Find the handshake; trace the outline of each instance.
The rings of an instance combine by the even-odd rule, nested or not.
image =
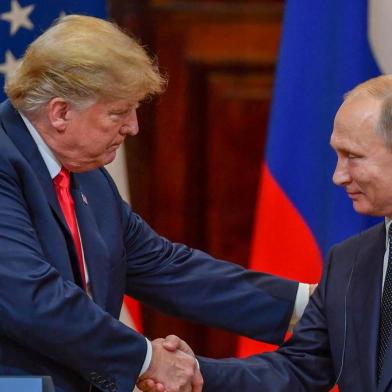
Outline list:
[[[178,337],[174,335],[170,335],[165,338],[156,339],[151,342],[152,346],[152,356],[149,368],[138,378],[137,387],[144,392],[202,392],[203,379],[197,362],[193,352],[189,345]]]
[[[149,368],[139,378],[137,382],[137,387],[144,392],[201,392],[203,385],[203,379],[193,352],[189,345],[178,337],[174,335],[168,335],[165,339],[161,338],[151,342],[152,348],[152,356]],[[309,284],[309,296],[311,296],[317,287],[317,284]],[[298,319],[298,317],[292,317],[292,322],[290,327],[293,327]]]

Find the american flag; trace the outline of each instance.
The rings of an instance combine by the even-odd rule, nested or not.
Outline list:
[[[66,0],[58,1],[36,0],[1,0],[0,6],[0,84],[3,86],[5,79],[14,69],[17,64],[18,60],[23,54],[28,44],[32,41],[52,24],[54,20],[64,15],[74,13],[89,15],[106,18],[106,4],[105,0]],[[2,101],[5,97],[2,87],[0,94],[0,98]]]
[[[0,91],[0,103],[6,98],[3,87],[5,81],[8,75],[12,73],[18,63],[18,59],[22,57],[28,45],[38,36],[43,32],[58,18],[68,14],[78,14],[94,16],[103,18],[107,17],[106,0],[58,0],[54,1],[42,0],[0,0],[0,84],[2,87]],[[125,153],[123,149],[120,149],[115,160],[108,167],[124,199],[129,201],[128,180],[125,162]],[[123,307],[121,320],[131,326],[136,326],[140,331],[140,313],[138,305],[134,300],[127,298],[127,307]],[[128,309],[131,311],[133,317],[129,314]]]

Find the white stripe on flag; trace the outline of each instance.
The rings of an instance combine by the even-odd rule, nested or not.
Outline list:
[[[125,305],[124,303],[121,309],[120,318],[119,318],[122,323],[133,329],[135,329],[135,327],[132,316]]]
[[[130,201],[129,185],[128,178],[128,174],[126,164],[126,160],[124,144],[122,144],[118,150],[116,156],[115,160],[108,165],[106,167],[116,184],[122,198],[129,203]]]
[[[121,196],[125,200],[129,203],[130,201],[130,197],[128,181],[128,174],[126,164],[126,160],[124,144],[122,144],[117,152],[115,160],[106,167],[116,184]],[[131,328],[136,329],[133,321],[132,316],[129,312],[126,306],[123,304],[121,311],[120,317],[120,321]]]
[[[376,61],[380,69],[384,73],[392,73],[392,46],[390,38],[392,35],[392,0],[369,0],[368,7],[368,33],[370,46]]]

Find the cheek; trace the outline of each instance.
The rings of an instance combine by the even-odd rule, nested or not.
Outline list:
[[[119,127],[111,125],[113,126],[101,126],[100,128],[96,128],[95,132],[90,134],[90,141],[98,147],[98,146],[102,146],[110,144],[117,136],[119,133],[118,128]]]
[[[350,169],[351,176],[356,183],[365,185],[366,184],[370,181],[373,176],[373,174],[366,168],[362,165],[353,165]]]

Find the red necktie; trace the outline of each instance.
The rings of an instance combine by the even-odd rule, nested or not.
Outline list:
[[[69,171],[64,168],[62,168],[59,174],[53,179],[58,200],[67,223],[69,228],[72,235],[74,244],[78,258],[80,272],[84,289],[86,288],[86,282],[81,242],[76,219],[74,203],[70,191],[70,175]]]

